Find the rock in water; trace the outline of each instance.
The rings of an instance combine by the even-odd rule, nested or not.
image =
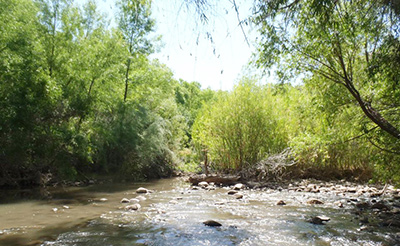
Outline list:
[[[277,202],[277,205],[286,205],[286,202],[282,200],[281,200]]]
[[[209,183],[208,185],[208,182],[204,181],[200,182],[198,184],[199,187],[204,188],[208,187]]]
[[[238,191],[234,190],[229,190],[227,194],[229,195],[233,195],[238,193]]]
[[[244,184],[240,183],[239,183],[234,186],[234,190],[241,190],[245,188]]]
[[[125,198],[124,197],[121,201],[121,203],[129,203],[130,202],[129,199]]]
[[[202,223],[204,224],[204,225],[212,227],[219,227],[223,225],[218,222],[213,220],[208,220]]]
[[[239,193],[238,193],[234,195],[236,199],[242,199],[243,198],[243,194]]]
[[[316,199],[310,199],[312,200],[308,200],[307,203],[308,204],[323,204],[325,203],[321,201]]]
[[[137,189],[136,192],[136,193],[141,194],[147,193],[150,191],[148,189],[141,187]]]
[[[132,204],[134,205],[129,205],[124,208],[127,210],[138,210],[142,207],[141,206],[140,204]]]
[[[324,225],[323,221],[324,222],[331,220],[330,219],[329,217],[323,216],[316,216],[307,221],[313,224],[320,225]]]

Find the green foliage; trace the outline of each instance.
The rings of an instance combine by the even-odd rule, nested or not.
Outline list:
[[[278,123],[273,114],[274,108],[273,96],[269,88],[264,89],[256,85],[252,80],[244,80],[236,86],[233,92],[226,94],[220,94],[216,101],[211,103],[203,109],[201,116],[195,121],[193,132],[193,138],[198,147],[207,151],[212,162],[220,168],[224,170],[239,170],[247,167],[266,157],[269,153],[273,153],[278,151],[285,147],[285,143],[280,139],[284,138],[279,134]]]
[[[343,88],[338,89],[334,98],[339,104],[358,104],[366,119],[363,123],[366,129],[378,126],[380,130],[370,134],[374,141],[378,141],[383,135],[386,141],[381,141],[378,145],[398,152],[400,137],[399,113],[398,80],[399,66],[397,66],[399,55],[399,16],[388,2],[376,1],[303,1],[290,1],[274,0],[266,2],[259,1],[257,14],[254,19],[259,27],[261,38],[258,64],[262,67],[269,67],[277,62],[282,70],[280,74],[287,75],[291,72],[307,74],[308,77],[319,77],[319,86],[323,88],[328,84]]]
[[[70,0],[36,0],[10,1],[0,1],[0,47],[1,51],[0,72],[0,150],[0,185],[29,185],[39,182],[37,173],[51,172],[60,178],[74,179],[86,172],[117,172],[129,178],[140,179],[167,175],[178,161],[175,153],[180,149],[186,124],[175,100],[175,92],[178,82],[173,79],[170,71],[156,62],[150,62],[146,57],[152,50],[150,41],[147,36],[154,26],[154,21],[150,17],[150,2],[140,1],[121,1],[120,6],[122,15],[119,29],[108,30],[102,14],[98,12],[94,1],[89,1],[81,6]],[[127,60],[131,61],[130,69],[127,69]],[[126,88],[127,82],[131,89],[128,94]],[[120,97],[125,93],[125,98]]]

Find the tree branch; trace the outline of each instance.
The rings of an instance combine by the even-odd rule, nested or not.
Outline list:
[[[239,22],[239,25],[241,29],[244,36],[246,42],[248,46],[249,47],[250,47],[250,43],[249,42],[246,34],[243,27],[242,22],[240,19],[238,8],[235,0],[232,0],[232,4],[233,3],[237,18]]]

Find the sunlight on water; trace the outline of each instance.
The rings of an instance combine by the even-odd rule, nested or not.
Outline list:
[[[226,188],[192,190],[188,184],[179,179],[158,180],[151,184],[94,186],[61,191],[55,189],[52,200],[20,200],[0,205],[0,245],[21,245],[25,244],[50,246],[75,245],[242,245],[396,245],[395,239],[382,230],[360,231],[360,226],[352,213],[351,207],[338,208],[332,205],[344,198],[333,194],[322,194],[302,193],[285,190],[279,191],[269,189],[263,191],[246,189],[242,191],[244,199],[236,199],[228,194]],[[154,190],[153,193],[142,195],[140,211],[128,211],[124,209],[125,204],[120,203],[122,198],[135,198],[140,196],[134,192],[139,185]],[[324,214],[332,219],[324,225],[316,225],[308,222],[309,217]],[[223,225],[217,228],[204,226],[202,222],[211,219],[219,222]],[[317,198],[326,201],[321,205],[310,205],[305,202],[312,198]],[[282,199],[286,201],[287,206],[277,206],[276,202]]]

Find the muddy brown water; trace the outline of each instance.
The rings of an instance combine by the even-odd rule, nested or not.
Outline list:
[[[86,187],[59,188],[50,190],[52,199],[35,199],[39,196],[28,192],[24,195],[21,191],[2,194],[0,206],[0,245],[8,246],[17,245],[71,246],[80,245],[230,245],[381,245],[400,245],[399,230],[395,228],[377,227],[369,228],[361,225],[353,213],[355,207],[348,202],[351,197],[328,193],[320,193],[298,192],[285,189],[242,190],[243,198],[239,199],[227,194],[228,188],[205,189],[193,190],[188,183],[179,178],[154,181],[150,183],[94,185]],[[140,201],[141,209],[137,211],[125,211],[121,198],[136,198],[141,194],[135,192],[138,187],[145,187],[155,192],[142,195],[146,199]],[[328,216],[331,220],[324,225],[311,224],[307,220],[316,215]],[[220,222],[223,226],[216,228],[204,226],[202,222],[211,219]],[[320,205],[307,205],[308,199],[318,199],[325,202]],[[287,205],[283,206],[276,205],[279,200],[284,200]],[[342,209],[334,205],[339,201],[345,205]]]

